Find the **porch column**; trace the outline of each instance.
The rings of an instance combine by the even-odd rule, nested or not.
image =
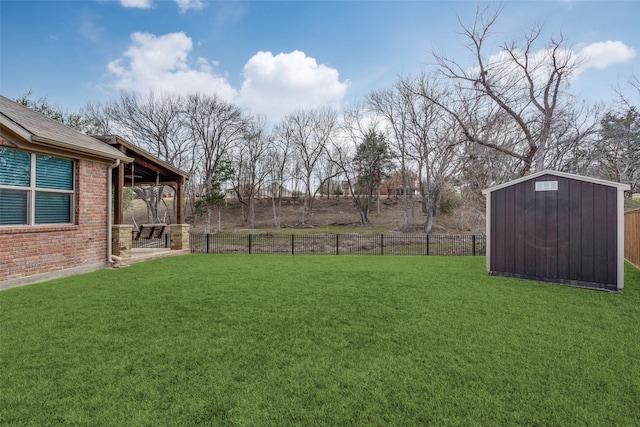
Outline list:
[[[132,240],[133,225],[117,224],[113,224],[112,227],[112,254],[119,257],[124,258],[131,258]]]
[[[170,230],[170,250],[186,250],[190,249],[189,232],[190,224],[172,224],[169,226]]]
[[[185,178],[181,176],[178,179],[176,187],[176,192],[175,197],[177,198],[176,207],[176,224],[184,224],[184,195],[183,190],[184,188]]]

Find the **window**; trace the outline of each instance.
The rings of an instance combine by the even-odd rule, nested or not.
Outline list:
[[[68,224],[73,222],[74,190],[74,161],[51,156],[26,152],[0,146],[0,225]]]

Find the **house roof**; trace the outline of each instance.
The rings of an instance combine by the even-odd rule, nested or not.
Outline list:
[[[5,97],[0,94],[0,125],[18,135],[34,145],[53,147],[57,149],[74,153],[79,153],[103,160],[114,160],[118,159],[129,163],[132,159],[110,145],[75,130],[59,122],[27,108]]]
[[[544,170],[514,180],[491,187],[482,191],[485,195],[497,190],[504,188],[526,181],[538,178],[545,175],[550,175],[597,184],[606,186],[615,187],[619,190],[628,191],[630,190],[630,185],[611,181],[594,178],[552,170]]]
[[[125,186],[140,185],[152,185],[156,183],[169,184],[177,182],[180,178],[189,179],[189,174],[164,162],[142,149],[130,143],[121,137],[116,135],[98,135],[94,137],[115,148],[120,152],[127,156],[132,158],[133,162],[124,167],[125,175]]]

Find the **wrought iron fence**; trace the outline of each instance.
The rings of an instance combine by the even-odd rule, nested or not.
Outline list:
[[[354,233],[336,234],[250,234],[228,233],[202,234],[190,233],[190,248],[192,253],[231,253],[309,255],[410,255],[433,256],[484,256],[486,252],[486,235],[447,235],[401,234],[363,235]]]
[[[170,248],[170,235],[171,234],[167,233],[158,238],[140,239],[132,239],[132,248]]]

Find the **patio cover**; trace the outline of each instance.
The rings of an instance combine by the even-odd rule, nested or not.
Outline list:
[[[162,161],[118,136],[114,135],[102,135],[94,137],[114,147],[128,157],[133,159],[133,163],[121,163],[113,172],[114,200],[114,224],[122,224],[124,219],[123,198],[123,188],[142,185],[164,185],[172,187],[175,191],[176,203],[176,224],[184,224],[184,184],[190,175]]]

